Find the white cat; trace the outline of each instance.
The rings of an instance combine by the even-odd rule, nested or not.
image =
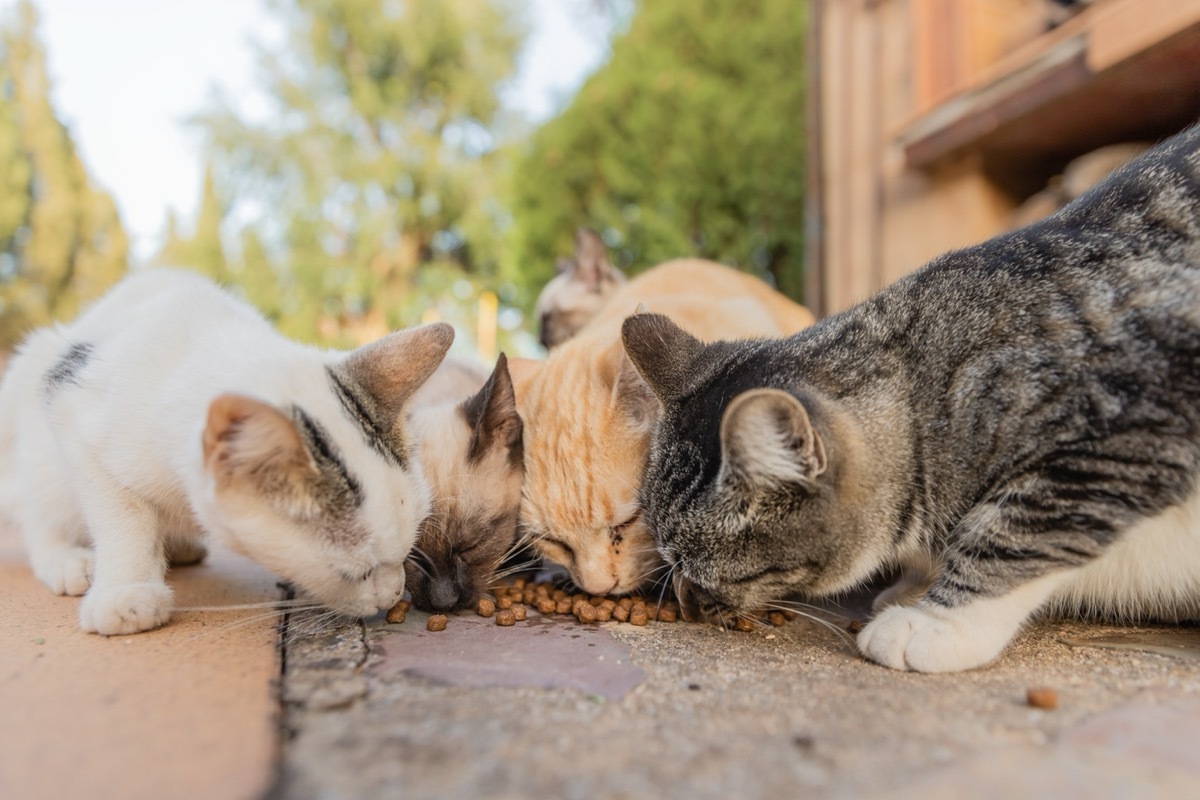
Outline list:
[[[29,337],[11,363],[0,392],[0,497],[19,526],[36,576],[57,594],[82,595],[81,628],[107,635],[146,631],[169,621],[173,597],[163,578],[168,564],[202,559],[205,531],[289,581],[331,609],[362,616],[391,606],[404,591],[404,560],[430,507],[429,489],[405,434],[403,409],[410,396],[437,367],[454,337],[450,325],[435,324],[395,333],[349,353],[322,351],[282,338],[256,311],[197,275],[164,270],[130,276],[71,324],[40,329]]]

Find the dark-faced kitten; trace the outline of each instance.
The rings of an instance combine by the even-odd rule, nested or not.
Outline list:
[[[408,423],[419,439],[419,457],[433,496],[433,510],[419,527],[416,545],[406,565],[408,591],[418,609],[442,611],[472,607],[493,582],[498,567],[515,547],[523,468],[522,429],[506,359],[503,353],[483,386],[463,400],[469,374],[453,361],[431,377],[425,391],[417,395]]]
[[[701,344],[661,315],[638,315],[624,322],[625,349],[663,405],[641,494],[642,509],[688,609],[710,615],[751,610],[793,594],[827,595],[848,589],[890,565],[927,573],[928,585],[913,604],[885,606],[857,638],[862,653],[888,667],[931,672],[972,668],[993,660],[1031,614],[1043,610],[1134,618],[1179,619],[1200,608],[1200,129],[1195,127],[1154,149],[1051,218],[973,247],[944,255],[856,307],[787,339]]]

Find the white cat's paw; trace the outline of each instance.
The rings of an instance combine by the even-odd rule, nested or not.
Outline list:
[[[914,607],[892,606],[886,608],[862,630],[857,639],[858,650],[869,659],[890,668],[930,673],[967,670],[986,664],[995,658],[1007,643],[1009,636],[990,631],[983,625],[966,625],[956,616],[965,616],[960,609],[941,609],[922,604]]]
[[[83,599],[80,609],[80,623],[84,631],[108,635],[130,634],[153,629],[165,624],[170,618],[173,608],[172,591],[163,583],[135,583],[103,588],[95,587]]]
[[[197,564],[204,560],[209,552],[202,541],[189,539],[190,540],[169,540],[166,546],[166,554],[169,564],[174,567],[189,566]]]
[[[90,587],[93,571],[93,554],[90,549],[82,547],[62,547],[39,553],[30,560],[36,578],[58,595],[80,596],[86,593]]]

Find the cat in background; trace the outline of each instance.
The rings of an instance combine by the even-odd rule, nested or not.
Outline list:
[[[751,611],[795,594],[828,597],[892,566],[906,574],[856,640],[866,657],[895,669],[937,672],[973,668],[994,660],[1030,616],[1042,611],[1126,619],[1184,619],[1200,611],[1200,139],[1200,128],[1193,128],[1154,149],[1047,219],[971,248],[945,254],[850,310],[784,340],[703,344],[661,315],[639,315],[624,322],[623,338],[630,357],[662,405],[640,499],[687,615],[717,617]],[[915,585],[915,601],[897,603]]]
[[[518,513],[523,472],[522,426],[504,353],[500,355],[490,376],[461,361],[447,358],[409,403],[409,426],[417,439],[418,455],[432,492],[432,512],[420,525],[416,545],[406,564],[407,587],[415,606],[423,610],[444,611],[473,607],[480,595],[494,583],[500,566],[516,547]]]
[[[535,318],[538,322],[539,342],[549,350],[554,348],[573,336],[595,317],[615,292],[627,283],[625,275],[609,262],[605,245],[598,234],[590,229],[581,227],[576,230],[574,255],[572,259],[561,259],[555,264],[556,276],[544,286],[535,303]]]
[[[624,353],[620,335],[622,320],[641,304],[671,316],[696,335],[707,339],[785,335],[810,325],[812,313],[777,293],[756,278],[710,261],[684,260],[664,263],[637,276],[613,296],[590,324],[540,362],[515,359],[510,363],[524,429],[525,472],[521,503],[521,523],[537,550],[548,560],[567,568],[575,585],[596,595],[630,593],[653,581],[661,562],[642,516],[637,495],[658,404]]]
[[[5,450],[0,497],[20,528],[36,577],[57,594],[83,595],[79,616],[82,629],[107,635],[136,633],[166,624],[174,607],[164,576],[169,562],[194,562],[204,556],[203,537],[207,533],[279,575],[333,610],[358,617],[391,607],[404,591],[404,562],[430,506],[429,492],[403,419],[405,403],[440,363],[453,339],[453,328],[440,323],[395,333],[348,353],[322,351],[282,338],[255,310],[195,274],[158,269],[126,278],[72,323],[32,332],[11,362],[0,390],[0,449]]]

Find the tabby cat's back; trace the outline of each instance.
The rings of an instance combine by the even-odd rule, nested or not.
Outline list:
[[[876,296],[793,337],[775,341],[702,343],[663,317],[643,314],[623,323],[626,349],[662,404],[642,494],[642,504],[689,607],[710,614],[754,608],[794,593],[824,595],[847,589],[890,564],[899,564],[929,585],[912,605],[886,605],[857,638],[865,655],[889,667],[933,672],[972,668],[994,659],[1029,616],[1047,608],[1131,618],[1183,618],[1200,613],[1200,199],[1200,129],[1194,128],[1164,143],[1046,220],[934,260]]]

